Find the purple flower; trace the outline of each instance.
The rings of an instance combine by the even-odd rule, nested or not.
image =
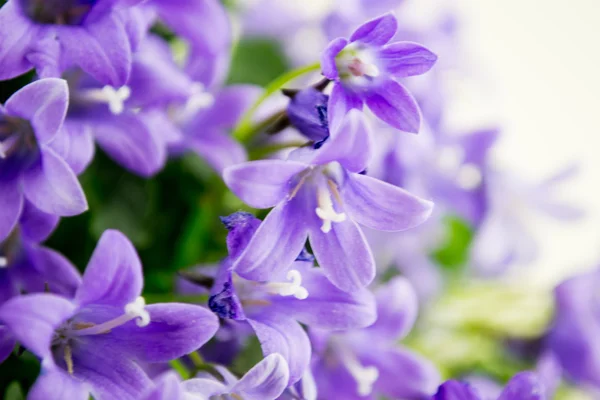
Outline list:
[[[215,367],[224,380],[218,380],[212,376],[189,379],[181,384],[182,391],[191,397],[205,399],[222,397],[223,398],[238,398],[246,400],[274,400],[278,398],[288,385],[289,375],[288,367],[284,357],[275,353],[267,356],[252,368],[240,379],[236,377],[223,367]],[[169,400],[174,399],[169,396]]]
[[[138,21],[135,14],[127,8],[142,0],[9,0],[0,10],[0,79],[10,79],[35,67],[41,77],[58,76],[58,69],[65,64],[79,67],[104,84],[109,84],[119,87],[127,81],[131,67],[132,46],[135,45],[134,28]]]
[[[327,277],[340,289],[350,291],[366,286],[375,276],[375,266],[373,257],[359,224],[378,230],[397,231],[408,229],[418,225],[427,219],[432,210],[432,203],[417,197],[399,188],[362,174],[370,157],[369,136],[361,112],[351,111],[340,128],[343,134],[334,135],[318,149],[301,148],[292,154],[288,160],[264,160],[249,162],[227,168],[223,175],[225,182],[234,193],[251,206],[257,208],[275,207],[266,218],[252,238],[246,249],[235,262],[234,268],[239,275],[247,279],[266,280],[275,272],[290,265],[303,248],[308,237],[317,260]]]
[[[534,260],[537,255],[537,244],[534,237],[529,231],[526,223],[533,211],[564,221],[570,221],[580,218],[583,214],[580,209],[565,202],[557,197],[556,190],[559,185],[572,177],[576,172],[576,167],[568,167],[548,179],[538,183],[532,183],[515,174],[488,168],[486,172],[485,191],[485,216],[481,221],[471,249],[473,264],[482,275],[496,275],[504,270],[509,264],[520,263],[524,264]]]
[[[315,142],[321,142],[329,136],[328,116],[327,107],[329,97],[314,88],[309,87],[294,94],[287,108],[287,115],[292,125],[300,131],[305,136]]]
[[[410,42],[400,42],[388,43],[397,32],[397,20],[393,14],[389,13],[367,22],[354,31],[349,40],[340,37],[329,43],[322,55],[321,64],[323,75],[335,82],[329,102],[329,110],[338,110],[347,111],[354,108],[362,109],[364,102],[376,116],[393,127],[404,131],[417,133],[420,127],[421,117],[418,105],[412,96],[404,86],[395,79],[424,74],[433,66],[437,58],[432,52],[418,44]]]
[[[600,332],[600,316],[598,312],[600,305],[600,300],[597,295],[597,289],[600,282],[600,269],[596,268],[592,271],[571,278],[562,283],[555,289],[556,307],[555,318],[547,338],[548,346],[568,376],[575,381],[600,387],[600,356],[598,336]]]
[[[68,90],[64,80],[49,78],[29,84],[12,95],[0,109],[0,205],[0,240],[4,240],[14,228],[21,215],[26,200],[45,213],[60,216],[72,216],[83,212],[88,208],[85,196],[75,174],[69,166],[57,153],[54,148],[55,143],[64,134],[60,131],[63,124],[68,102]]]
[[[398,341],[408,334],[417,316],[417,298],[410,284],[403,278],[397,277],[376,291],[378,317],[374,324],[364,329],[344,332],[327,333],[310,329],[314,351],[312,369],[316,381],[319,399],[375,399],[382,395],[390,398],[421,399],[432,394],[441,380],[435,367],[427,360],[405,348],[398,345]]]
[[[300,379],[308,366],[311,350],[308,337],[298,322],[323,329],[345,329],[369,326],[375,319],[375,308],[373,296],[365,289],[359,289],[351,293],[343,292],[331,284],[324,275],[321,269],[313,267],[312,260],[293,262],[261,281],[248,280],[241,277],[232,265],[236,257],[241,254],[253,235],[262,225],[259,220],[246,213],[238,213],[224,219],[230,230],[228,237],[228,245],[230,257],[223,262],[212,289],[208,305],[219,317],[247,322],[253,329],[261,342],[265,355],[279,353],[286,359],[290,369],[290,383],[294,383]]]
[[[164,362],[194,351],[211,338],[219,325],[215,316],[201,307],[177,303],[145,305],[141,292],[143,283],[141,264],[131,243],[118,231],[107,231],[102,236],[73,299],[45,293],[17,296],[0,307],[0,319],[27,349],[42,359],[42,371],[29,394],[29,399],[87,399],[90,392],[96,399],[138,399],[153,384],[138,363]]]
[[[508,383],[504,389],[497,398],[497,400],[545,400],[544,389],[536,375],[531,372],[521,372],[514,376]],[[434,400],[487,400],[489,398],[467,383],[454,380],[450,380],[443,383],[439,388],[437,392],[431,399]]]

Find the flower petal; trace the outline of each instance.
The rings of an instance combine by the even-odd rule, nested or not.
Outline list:
[[[142,266],[135,249],[131,242],[120,232],[113,230],[107,230],[102,235],[87,266],[82,283],[76,294],[75,301],[81,305],[94,304],[107,304],[119,307],[124,306],[134,300],[141,294],[143,283]]]
[[[183,400],[184,393],[180,381],[176,372],[172,371],[168,371],[157,378],[155,380],[156,387],[152,389],[150,393],[146,394],[143,400]]]
[[[18,2],[11,1],[4,4],[0,9],[0,44],[0,66],[0,80],[6,80],[11,79],[28,71],[32,66],[26,57],[31,44],[35,42],[38,30],[35,25],[28,20],[23,14],[19,8]]]
[[[321,66],[322,74],[327,78],[331,80],[335,80],[339,78],[339,74],[337,69],[336,60],[337,55],[347,46],[349,40],[342,38],[337,38],[330,42],[325,49],[321,55]]]
[[[26,198],[36,207],[44,212],[61,216],[70,216],[80,214],[88,209],[87,201],[84,193],[78,181],[76,176],[65,161],[60,158],[53,150],[47,147],[42,147],[41,152],[40,159],[31,167],[23,173],[23,190]]]
[[[42,212],[29,202],[25,200],[22,214],[19,221],[22,234],[32,241],[37,242],[41,242],[48,238],[48,237],[54,230],[59,222],[59,218],[58,216]]]
[[[130,358],[146,363],[166,362],[188,354],[198,349],[213,337],[219,327],[218,317],[206,308],[196,305],[176,303],[154,304],[145,307],[150,315],[150,323],[146,326],[141,328],[134,324],[127,324],[113,330],[115,334],[110,336],[106,335],[107,346],[112,346]]]
[[[60,157],[64,159],[77,176],[82,173],[93,159],[95,151],[95,145],[92,130],[88,124],[73,120],[67,119],[63,125],[63,130],[54,139],[49,145]]]
[[[3,204],[0,208],[0,241],[3,241],[9,235],[16,225],[22,212],[23,206],[23,195],[20,186],[20,180],[16,178],[11,178],[7,179],[1,176],[0,177],[0,204]]]
[[[291,296],[274,298],[272,304],[284,314],[289,314],[302,323],[312,327],[335,330],[363,328],[372,324],[377,319],[375,299],[369,290],[363,289],[351,292],[345,292],[339,289],[330,282],[324,274],[322,268],[313,268],[310,262],[304,269],[296,265],[305,263],[296,263],[292,268],[300,271],[302,278],[302,285],[308,292],[308,297],[302,301]]]
[[[5,325],[0,324],[0,364],[4,361],[9,357],[13,350],[16,343],[16,341],[13,336],[9,329]]]
[[[283,203],[272,209],[252,237],[245,251],[234,262],[233,269],[241,276],[247,279],[267,281],[275,271],[280,271],[291,265],[306,244],[307,230],[305,223],[302,219],[301,210],[295,200]]]
[[[397,19],[393,13],[387,13],[379,17],[366,22],[354,31],[350,38],[350,42],[354,42],[357,41],[363,44],[374,46],[380,46],[389,42],[395,35],[398,27]]]
[[[431,215],[433,208],[433,203],[411,194],[403,189],[369,176],[351,173],[347,177],[341,189],[341,195],[344,201],[344,209],[353,220],[372,229],[386,231],[400,231],[412,228],[421,224]]]
[[[286,361],[278,352],[267,356],[252,368],[232,387],[231,392],[236,394],[247,400],[276,400],[288,386],[289,376],[289,369]]]
[[[376,392],[381,393],[391,398],[426,398],[434,393],[436,388],[440,383],[440,375],[435,366],[428,360],[410,351],[403,348],[392,348],[387,350],[365,351],[360,358],[364,366],[373,365],[379,370],[379,377],[375,384],[374,388]],[[403,379],[398,379],[398,375],[404,377]]]
[[[25,86],[14,94],[6,101],[5,106],[7,114],[17,116],[30,122],[37,138],[40,143],[47,143],[56,135],[64,121],[67,110],[69,93],[67,84],[65,80],[56,78],[47,78],[36,81]]]
[[[257,208],[268,208],[274,206],[286,198],[288,194],[292,189],[291,182],[294,177],[308,167],[306,164],[294,161],[272,160],[258,160],[236,165],[225,169],[223,173],[223,178],[228,187],[240,198],[246,203],[252,207]]]
[[[314,222],[310,224],[309,238],[312,249],[317,260],[329,280],[341,290],[350,292],[358,290],[368,285],[375,278],[375,262],[367,241],[359,226],[353,221],[349,219],[343,222],[333,223],[331,231],[324,233],[320,228],[320,220],[315,216]]]
[[[433,400],[481,400],[480,396],[474,388],[467,383],[454,380],[448,380],[441,385],[436,393],[433,397]]]
[[[437,60],[437,56],[425,47],[419,44],[411,42],[396,42],[384,46],[377,54],[377,59],[388,72],[397,78],[419,75],[423,74],[431,69]]]
[[[289,384],[292,384],[301,379],[305,371],[308,367],[311,356],[311,346],[307,334],[297,322],[288,316],[272,313],[262,312],[259,314],[255,315],[248,319],[248,321],[256,333],[261,344],[262,349],[265,356],[276,353],[279,353],[287,362],[289,369]]]
[[[124,86],[127,82],[131,68],[132,58],[129,38],[123,23],[118,17],[117,13],[111,13],[90,23],[79,26],[63,26],[57,27],[57,36],[69,61],[77,65],[101,83],[117,87]]]
[[[313,164],[319,164],[323,165],[333,161],[337,161],[345,168],[352,172],[361,172],[366,168],[371,156],[371,150],[370,131],[363,113],[353,108],[345,117],[339,130],[328,139],[324,143],[315,153],[315,157],[312,161]]]
[[[73,315],[76,307],[72,302],[62,297],[51,294],[41,293],[18,296],[9,300],[0,307],[0,320],[7,325],[17,340],[29,350],[41,358],[51,355],[50,345],[55,330],[60,324]]]
[[[218,130],[203,130],[201,136],[195,138],[190,141],[190,148],[206,161],[206,162],[220,174],[224,171],[225,168],[245,162],[247,159],[245,148],[238,142],[229,136],[226,131]]]
[[[47,370],[42,369],[42,371],[26,397],[30,400],[62,400],[66,399],[73,400],[87,400],[89,397],[89,387],[85,384],[70,376],[58,368],[54,368]]]
[[[375,90],[366,96],[366,103],[373,113],[379,118],[394,128],[413,133],[418,133],[421,122],[421,115],[419,107],[415,100],[405,87],[395,81],[387,78],[372,89]]]
[[[546,398],[544,394],[544,389],[539,379],[535,373],[527,371],[516,374],[508,383],[497,400],[543,400]]]
[[[181,386],[184,392],[192,395],[197,396],[201,399],[209,399],[213,396],[217,396],[228,393],[229,391],[228,387],[215,379],[205,378],[193,378],[182,382]]]
[[[346,115],[350,110],[355,109],[362,111],[363,107],[363,101],[359,96],[344,88],[343,84],[335,82],[333,86],[332,92],[329,98],[327,107],[328,119],[328,123],[330,135],[334,136],[342,131],[339,126],[344,122]]]
[[[391,341],[401,339],[409,333],[418,315],[418,301],[417,296],[412,286],[405,277],[396,277],[378,289],[376,293],[377,305],[377,320],[374,324],[367,328],[367,331],[380,338]]]
[[[238,122],[241,117],[257,99],[264,89],[253,85],[240,85],[226,86],[214,95],[214,102],[211,107],[199,113],[197,117],[191,123],[192,126],[198,128],[202,127],[205,128],[231,128]]]

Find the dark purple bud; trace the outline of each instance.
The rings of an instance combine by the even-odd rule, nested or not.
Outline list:
[[[298,129],[304,136],[316,142],[320,142],[327,138],[329,134],[327,110],[328,96],[311,87],[297,92],[291,99],[287,109],[288,116],[292,125]]]

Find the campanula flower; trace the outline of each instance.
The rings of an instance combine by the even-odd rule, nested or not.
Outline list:
[[[323,76],[335,81],[329,102],[329,110],[337,109],[347,111],[354,108],[362,109],[365,103],[378,118],[395,128],[409,132],[418,133],[422,121],[418,105],[410,93],[397,79],[425,73],[433,66],[437,58],[433,53],[421,45],[410,42],[389,42],[397,31],[397,20],[393,14],[389,13],[367,22],[354,31],[349,40],[344,38],[338,38],[330,42],[321,57],[321,65]]]
[[[274,207],[256,232],[245,250],[235,262],[234,268],[241,277],[254,280],[268,280],[274,272],[289,266],[304,247],[307,237],[318,262],[327,277],[342,290],[351,291],[368,285],[375,276],[375,264],[370,250],[359,224],[376,230],[399,231],[414,227],[426,220],[432,211],[432,203],[417,197],[402,189],[362,174],[370,157],[370,140],[366,125],[359,110],[352,110],[340,128],[344,135],[333,135],[317,149],[301,148],[292,153],[288,160],[263,160],[249,162],[227,168],[223,175],[225,182],[233,192],[249,205],[256,208]]]
[[[152,383],[138,363],[164,362],[194,351],[212,337],[219,324],[214,315],[202,307],[177,303],[145,305],[144,298],[140,296],[143,282],[141,265],[133,245],[118,231],[107,231],[102,236],[73,299],[47,293],[22,295],[11,299],[0,307],[0,319],[27,349],[42,359],[42,371],[29,394],[29,399],[87,399],[91,393],[96,399],[138,399],[151,387]]]
[[[546,398],[543,386],[536,375],[531,372],[522,372],[517,374],[511,379],[497,398],[497,400],[545,400]],[[454,380],[450,380],[443,383],[438,389],[437,393],[430,398],[433,400],[486,400],[490,398],[481,393],[475,388],[467,383]]]
[[[398,276],[376,290],[377,308],[377,321],[366,329],[327,333],[310,329],[314,352],[312,370],[316,382],[319,399],[374,399],[384,396],[390,398],[421,399],[434,393],[435,389],[440,382],[440,376],[433,364],[422,357],[399,345],[398,341],[405,337],[411,329],[417,316],[417,297],[407,280]]]
[[[309,326],[330,330],[355,328],[368,326],[375,321],[375,306],[373,296],[365,289],[360,289],[351,293],[343,292],[331,284],[320,269],[313,267],[313,260],[308,253],[302,252],[296,261],[274,273],[266,279],[258,281],[245,279],[238,274],[234,266],[234,261],[244,250],[262,224],[258,219],[247,213],[237,213],[223,219],[230,231],[228,235],[228,246],[230,257],[223,262],[217,274],[209,300],[209,308],[222,318],[248,322],[260,340],[265,355],[279,353],[285,358],[290,370],[290,383],[295,383],[301,378],[308,366],[311,350],[308,337],[299,322]]]
[[[4,240],[14,228],[20,218],[26,200],[44,213],[60,216],[70,216],[82,213],[88,208],[85,196],[74,172],[55,149],[55,143],[63,133],[61,130],[68,104],[68,90],[65,81],[53,78],[47,78],[31,83],[13,94],[0,109],[0,205],[0,240]]]
[[[0,79],[10,79],[35,67],[41,77],[58,76],[58,71],[63,65],[78,66],[104,84],[110,84],[118,87],[125,84],[129,76],[131,68],[132,46],[135,45],[134,26],[138,21],[129,8],[142,0],[9,0],[0,10]]]

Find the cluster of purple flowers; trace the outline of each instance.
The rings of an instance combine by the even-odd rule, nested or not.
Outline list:
[[[517,373],[500,392],[467,381],[467,374],[451,374],[405,343],[423,307],[440,296],[453,279],[434,255],[453,236],[451,220],[466,226],[473,238],[462,255],[457,275],[497,276],[513,264],[531,261],[535,255],[535,242],[522,217],[534,208],[560,219],[578,218],[579,210],[559,201],[552,192],[556,184],[570,176],[571,169],[537,185],[496,167],[489,155],[500,131],[486,127],[463,134],[452,133],[443,120],[449,100],[442,91],[443,75],[454,63],[436,55],[452,53],[452,15],[443,15],[426,29],[409,29],[402,25],[403,1],[350,1],[313,25],[332,40],[321,49],[319,68],[322,81],[296,89],[282,87],[284,107],[262,101],[271,93],[250,84],[226,85],[234,38],[233,17],[250,36],[256,9],[225,8],[218,0],[8,0],[0,9],[0,79],[8,80],[34,70],[34,78],[0,105],[0,362],[28,351],[40,360],[41,372],[28,392],[28,399],[166,400],[189,399],[345,399],[525,400],[550,399],[559,378],[528,371]],[[269,209],[262,221],[244,210],[223,217],[228,253],[218,264],[196,266],[180,273],[178,295],[190,294],[205,301],[145,304],[143,267],[132,243],[119,231],[107,230],[100,239],[83,275],[61,254],[42,245],[63,217],[81,214],[89,207],[78,178],[93,161],[96,145],[127,171],[150,179],[171,159],[192,151],[201,157],[239,200],[254,209]],[[541,339],[544,356],[569,380],[600,386],[596,273],[569,281],[558,287],[556,320]],[[264,356],[239,378],[227,369],[250,338],[257,337]],[[263,0],[256,5],[274,20],[261,26],[285,45],[289,38],[271,1]],[[284,149],[253,156],[248,149]],[[158,33],[158,26],[172,34],[171,43]]]

